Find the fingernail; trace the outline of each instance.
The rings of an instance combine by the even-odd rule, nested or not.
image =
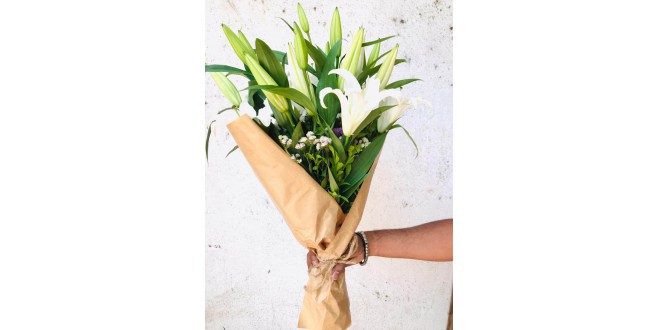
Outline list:
[[[338,278],[339,272],[337,271],[333,271],[332,275],[332,279],[335,280],[339,279]]]

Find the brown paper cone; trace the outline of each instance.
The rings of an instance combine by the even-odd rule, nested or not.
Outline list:
[[[321,260],[338,259],[349,244],[360,221],[366,202],[372,175],[364,181],[349,213],[345,215],[336,201],[298,164],[292,160],[280,146],[274,141],[246,114],[226,126],[242,152],[281,213],[297,241],[308,249],[314,249]],[[319,291],[306,292],[299,318],[298,327],[310,329],[347,329],[351,324],[348,295],[344,274],[337,281],[333,281],[324,300],[318,301]],[[327,266],[324,271],[332,271]],[[369,172],[373,173],[375,164]]]

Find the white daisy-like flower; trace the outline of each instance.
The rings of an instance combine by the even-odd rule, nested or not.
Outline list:
[[[306,133],[306,137],[309,141],[313,142],[316,138],[315,133],[312,131],[310,131]]]

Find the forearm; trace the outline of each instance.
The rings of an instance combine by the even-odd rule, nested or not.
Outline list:
[[[402,258],[435,261],[452,261],[453,257],[452,252],[452,219],[440,220],[413,227],[399,229],[379,230],[365,232],[368,240],[369,250],[369,256],[375,256],[393,258]]]

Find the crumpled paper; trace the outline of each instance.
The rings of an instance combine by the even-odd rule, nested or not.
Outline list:
[[[336,281],[331,281],[330,274],[333,262],[341,260],[341,255],[355,238],[354,234],[364,210],[370,186],[372,175],[364,181],[348,214],[344,214],[338,204],[301,166],[291,159],[281,147],[274,141],[246,114],[230,123],[227,127],[243,154],[281,213],[295,238],[300,244],[314,252],[322,262],[318,267],[309,270],[309,280],[298,322],[298,327],[309,329],[346,329],[351,325],[350,304],[343,272]],[[373,174],[377,160],[376,160],[369,173]],[[330,284],[317,278],[329,278]],[[350,256],[343,256],[343,260]]]

